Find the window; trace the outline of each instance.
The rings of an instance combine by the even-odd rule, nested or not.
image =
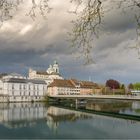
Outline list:
[[[25,84],[23,88],[26,89],[26,88]]]
[[[39,86],[37,84],[37,90],[39,90]]]
[[[14,89],[14,84],[12,84],[12,89]]]
[[[21,85],[20,83],[19,88],[21,91]]]

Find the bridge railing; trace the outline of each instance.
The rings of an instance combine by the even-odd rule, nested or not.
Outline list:
[[[131,93],[140,93],[140,90],[131,90]]]
[[[69,97],[70,99],[70,97],[75,98],[81,98],[79,97],[84,98],[84,97],[87,98],[119,98],[119,99],[123,98],[124,100],[124,98],[128,99],[131,98],[129,99],[133,98],[137,98],[135,99],[140,98],[140,95],[100,95],[94,94],[92,95],[53,95],[50,97],[61,97],[65,98]]]

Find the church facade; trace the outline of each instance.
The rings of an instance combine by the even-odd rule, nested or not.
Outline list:
[[[52,66],[51,64],[49,67],[46,71],[37,71],[33,69],[30,68],[29,71],[29,79],[36,79],[45,80],[48,86],[51,82],[53,82],[54,79],[62,79],[64,78],[60,75],[59,70],[59,65],[55,60]]]

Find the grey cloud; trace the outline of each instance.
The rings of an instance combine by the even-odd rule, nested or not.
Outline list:
[[[14,71],[17,72],[27,74],[28,68],[32,67],[36,69],[43,69],[45,70],[54,59],[57,59],[60,64],[60,69],[62,74],[67,78],[76,77],[76,78],[88,80],[90,76],[92,80],[99,82],[104,82],[110,78],[114,78],[121,81],[126,83],[140,80],[137,74],[139,72],[140,68],[139,66],[140,62],[137,57],[137,52],[133,51],[135,50],[125,49],[135,44],[136,33],[135,30],[136,24],[132,21],[135,19],[131,19],[129,14],[120,15],[120,13],[112,12],[104,18],[105,25],[98,40],[93,42],[95,47],[91,53],[93,56],[93,60],[95,60],[95,64],[87,65],[88,66],[83,65],[83,59],[78,59],[72,54],[72,50],[69,46],[68,38],[67,33],[71,28],[72,26],[70,22],[74,18],[74,15],[66,13],[69,6],[67,2],[61,1],[60,3],[56,0],[56,2],[52,3],[55,7],[46,20],[40,18],[33,21],[28,17],[24,17],[25,11],[20,11],[12,21],[7,21],[4,29],[0,31],[0,70],[1,72],[5,71],[10,72]],[[29,25],[31,26],[31,30],[24,34],[20,34],[21,30],[22,30]],[[79,54],[82,56],[79,51],[74,48],[75,54]],[[129,11],[130,15],[134,14]],[[62,9],[58,14],[58,10]]]

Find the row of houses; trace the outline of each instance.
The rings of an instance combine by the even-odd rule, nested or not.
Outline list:
[[[101,94],[102,91],[97,84],[89,81],[81,81],[74,79],[68,79],[70,80],[62,79],[54,79],[53,82],[48,85],[47,86],[47,82],[45,80],[37,79],[30,79],[17,74],[9,74],[11,75],[3,76],[0,80],[0,102],[14,102],[19,101],[17,102],[28,101],[40,101],[44,99],[44,98],[47,94],[52,96],[55,95],[76,95],[91,94],[96,93]]]
[[[74,79],[67,80],[55,79],[48,87],[48,94],[52,96],[55,95],[78,95],[91,94],[95,93],[97,94],[101,94],[102,90],[98,85],[99,84],[94,83],[90,81],[82,81]]]
[[[51,66],[45,71],[38,71],[31,69],[29,69],[29,76],[27,77],[21,75],[16,73],[8,74],[1,74],[0,77],[0,102],[16,102],[39,101],[43,100],[46,95],[48,94],[53,96],[54,95],[70,95],[91,94],[96,93],[100,94],[102,92],[98,85],[95,83],[88,81],[82,81],[74,79],[69,79],[67,80],[62,77],[59,72],[59,67],[57,62],[55,61],[53,65],[49,65]]]

